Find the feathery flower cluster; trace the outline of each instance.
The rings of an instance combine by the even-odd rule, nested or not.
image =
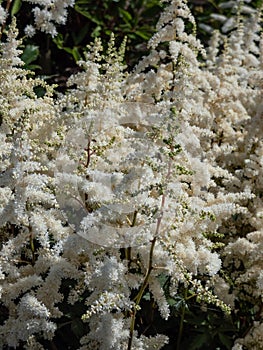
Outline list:
[[[29,37],[35,36],[35,31],[39,30],[46,33],[51,35],[53,37],[57,35],[56,26],[65,24],[67,19],[68,11],[68,7],[74,6],[75,0],[22,0],[25,2],[29,3],[33,5],[32,12],[34,16],[34,24],[29,24],[24,28],[25,34]],[[0,3],[0,25],[2,25],[6,22],[7,15],[6,11]]]
[[[262,121],[262,40],[259,35],[260,16],[254,13],[251,22],[239,23],[227,39],[216,32],[206,53],[195,35],[195,22],[184,0],[171,0],[167,5],[157,25],[157,32],[149,42],[150,52],[137,66],[133,72],[127,73],[123,61],[125,43],[117,50],[113,35],[105,54],[100,40],[96,40],[80,64],[82,71],[70,77],[67,92],[53,100],[52,89],[40,80],[30,78],[21,65],[14,21],[10,29],[7,42],[1,44],[0,65],[0,103],[1,107],[0,138],[0,233],[1,237],[0,266],[1,307],[6,311],[5,321],[0,326],[0,347],[42,348],[42,341],[47,342],[57,334],[55,321],[64,316],[62,304],[84,304],[82,320],[88,323],[87,332],[80,339],[80,350],[95,349],[159,349],[170,341],[165,335],[146,336],[135,330],[136,317],[146,291],[155,302],[162,318],[166,321],[170,316],[170,307],[161,278],[169,280],[169,294],[175,297],[179,285],[185,285],[201,302],[212,303],[228,314],[236,299],[262,301]],[[42,30],[55,35],[54,23],[64,23],[67,8],[73,1],[50,1],[34,9],[35,23]],[[239,339],[234,347],[250,344],[262,346],[261,325],[257,320],[244,340]],[[226,280],[220,289],[220,270],[226,272],[234,282],[233,294],[229,292]],[[40,85],[47,91],[43,97],[35,95],[35,88]],[[223,236],[225,245],[220,252],[218,238]],[[232,263],[243,271],[231,270]],[[214,288],[225,302],[212,293]],[[201,54],[204,62],[201,66],[198,58]],[[63,293],[67,281],[69,293]],[[226,45],[221,53],[220,48],[224,40]]]

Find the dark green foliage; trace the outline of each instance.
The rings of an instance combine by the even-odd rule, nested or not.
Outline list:
[[[41,69],[41,66],[33,63],[38,59],[40,53],[39,51],[39,47],[35,45],[31,45],[29,44],[27,45],[26,45],[21,56],[21,58],[25,64],[24,67],[26,69],[30,70],[34,70]]]
[[[77,61],[83,58],[83,52],[88,44],[96,37],[100,36],[106,47],[112,32],[115,34],[117,47],[127,36],[127,42],[125,59],[126,63],[130,69],[137,63],[140,58],[148,52],[147,42],[155,31],[155,27],[162,9],[164,5],[158,0],[100,0],[96,1],[90,0],[76,0],[74,8],[69,9],[68,21],[66,25],[58,27],[58,35],[53,39],[39,32],[32,38],[24,40],[25,48],[28,52],[29,48],[37,47],[39,51],[38,60],[33,59],[27,67],[34,70],[37,69],[37,73],[42,75],[50,77],[50,82],[55,83],[63,88],[68,77],[70,75],[78,70]],[[211,35],[199,27],[200,22],[206,24],[218,30],[222,24],[211,17],[212,13],[222,14],[228,17],[232,15],[231,8],[223,9],[218,5],[224,1],[221,0],[190,0],[189,5],[197,22],[197,35],[206,45]],[[18,25],[23,36],[23,29],[32,19],[30,5],[20,0],[13,1],[11,11],[18,19]],[[257,8],[262,2],[262,0],[253,0],[249,5]],[[29,64],[28,60],[25,64]],[[35,53],[32,53],[34,58]]]
[[[169,335],[170,342],[162,349],[167,350],[223,350],[230,350],[234,343],[238,330],[234,323],[232,316],[227,316],[219,309],[213,306],[200,305],[196,300],[195,296],[183,286],[180,286],[178,295],[175,297],[168,297],[171,314],[170,318],[166,321],[161,318],[157,306],[149,292],[146,293],[141,304],[141,310],[138,314],[137,328],[140,333],[149,336],[158,333]],[[165,283],[167,286],[168,293],[169,280],[164,281],[164,276],[162,276],[160,283]]]
[[[73,350],[80,347],[80,340],[88,331],[88,324],[82,321],[81,316],[86,312],[87,308],[85,304],[85,300],[88,296],[88,292],[86,292],[80,296],[79,301],[72,305],[67,303],[68,296],[71,290],[76,282],[71,279],[67,279],[62,281],[61,289],[60,292],[64,295],[64,300],[59,304],[59,308],[63,313],[63,317],[54,320],[57,326],[55,336],[52,341],[48,341],[38,340],[43,344],[45,349],[69,349]]]
[[[162,7],[159,0],[144,0],[126,1],[122,0],[118,1],[110,0],[105,1],[77,0],[75,4],[74,11],[71,11],[70,20],[74,31],[62,28],[58,43],[58,37],[54,41],[59,48],[63,49],[74,56],[74,60],[78,60],[82,53],[83,48],[92,40],[96,37],[100,36],[105,44],[109,41],[110,35],[113,31],[116,37],[117,45],[121,43],[126,36],[127,39],[126,61],[131,67],[146,51],[146,44],[148,40],[154,32],[155,25]]]

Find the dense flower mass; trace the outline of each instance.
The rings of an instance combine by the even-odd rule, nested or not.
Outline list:
[[[6,42],[1,43],[0,62],[0,288],[1,301],[0,348],[48,349],[59,331],[58,322],[67,323],[70,310],[81,310],[72,322],[81,324],[78,349],[82,350],[97,349],[160,349],[170,342],[167,334],[143,334],[136,322],[146,300],[151,300],[163,320],[170,320],[172,306],[183,286],[190,298],[195,297],[203,306],[211,304],[228,314],[238,312],[245,303],[254,303],[255,318],[245,336],[233,340],[233,349],[262,349],[262,304],[263,286],[262,261],[263,223],[262,180],[263,152],[262,97],[262,38],[260,34],[260,13],[254,12],[245,21],[238,15],[228,36],[215,32],[206,51],[196,36],[196,25],[185,0],[168,1],[157,25],[157,31],[149,42],[149,54],[141,60],[132,72],[127,71],[124,62],[125,41],[118,49],[112,34],[106,53],[99,38],[89,46],[84,60],[79,62],[81,70],[69,78],[67,93],[54,95],[53,88],[23,69],[15,21],[10,25]],[[68,5],[72,6],[74,1],[31,1],[35,7],[33,11],[35,27],[55,36],[55,24],[65,24]],[[5,20],[6,13],[0,8],[0,24]],[[34,27],[26,27],[28,36],[34,34]],[[44,92],[40,97],[36,91],[40,86]]]
[[[25,28],[25,34],[31,38],[35,33],[36,29],[49,34],[53,37],[57,34],[56,26],[66,23],[67,19],[68,11],[68,7],[73,7],[75,0],[22,0],[25,2],[32,4],[32,12],[34,17],[33,20],[33,24],[27,24]],[[7,16],[7,12],[5,8],[0,3],[0,26],[5,22]],[[12,1],[8,0],[6,7],[8,9]]]

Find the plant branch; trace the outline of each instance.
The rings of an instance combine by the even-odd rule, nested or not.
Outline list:
[[[160,231],[161,223],[163,215],[163,211],[165,203],[165,194],[163,194],[162,197],[160,209],[160,215],[157,220],[157,223],[154,237],[151,242],[151,246],[150,248],[148,266],[143,282],[137,295],[135,298],[135,303],[134,310],[132,314],[132,316],[130,328],[130,333],[127,350],[131,350],[134,332],[136,316],[137,310],[139,309],[139,305],[144,294],[146,288],[147,288],[150,276],[151,273],[154,267],[153,266],[153,260],[154,248]],[[168,179],[171,173],[171,162],[172,160],[170,158],[168,165],[168,171],[166,176],[166,180]]]

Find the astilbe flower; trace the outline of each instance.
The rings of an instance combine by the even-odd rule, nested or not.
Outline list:
[[[6,12],[4,8],[0,5],[0,25],[3,25],[4,21],[5,23],[6,17]]]
[[[36,335],[48,339],[52,338],[56,329],[56,324],[49,319],[62,316],[56,305],[65,297],[58,292],[63,279],[72,277],[78,279],[79,274],[77,268],[62,256],[63,244],[69,235],[69,229],[63,226],[63,217],[57,208],[57,203],[54,194],[54,183],[52,175],[52,161],[59,144],[60,139],[57,133],[58,125],[53,100],[51,96],[52,88],[45,85],[41,80],[29,78],[26,70],[16,67],[17,63],[21,64],[18,47],[19,43],[16,39],[17,32],[14,21],[9,30],[7,43],[1,43],[0,66],[0,90],[1,112],[0,138],[1,160],[0,190],[1,196],[0,219],[1,241],[0,261],[1,271],[1,308],[6,314],[5,322],[0,326],[0,347],[8,346],[16,348]],[[46,89],[46,94],[42,97],[37,97],[34,90],[38,85]]]
[[[58,25],[65,24],[67,20],[68,11],[68,7],[73,7],[75,2],[74,0],[25,0],[23,1],[32,4],[32,11],[34,18],[34,23],[26,25],[24,31],[27,36],[31,37],[35,34],[36,30],[39,30],[46,33],[51,35],[53,37],[57,35],[57,30],[56,28]],[[0,25],[4,24],[8,16],[8,4],[6,11],[1,4],[0,7]]]
[[[1,238],[0,267],[1,304],[7,315],[4,324],[0,326],[0,344],[15,347],[22,345],[41,348],[41,339],[52,339],[56,326],[51,320],[63,316],[60,306],[63,302],[73,305],[85,297],[82,320],[88,322],[89,330],[80,341],[82,349],[135,349],[160,348],[170,340],[164,335],[146,337],[135,330],[136,315],[146,290],[158,306],[161,317],[168,319],[170,315],[167,293],[160,281],[160,275],[170,281],[169,294],[176,297],[178,285],[183,284],[203,302],[212,303],[229,313],[229,308],[212,293],[213,279],[217,291],[221,260],[210,238],[216,239],[219,232],[226,234],[233,227],[229,242],[222,253],[247,262],[248,269],[239,278],[232,276],[241,286],[243,282],[256,283],[261,289],[262,281],[259,259],[262,239],[260,231],[261,215],[260,180],[255,177],[262,172],[260,132],[262,110],[259,73],[262,68],[257,48],[257,24],[250,25],[246,34],[241,25],[232,33],[222,54],[216,37],[207,56],[195,34],[195,22],[184,0],[169,1],[157,25],[157,32],[149,42],[150,52],[130,74],[126,73],[123,63],[124,45],[116,50],[113,35],[105,54],[100,39],[91,44],[85,58],[80,64],[83,70],[69,79],[67,93],[58,97],[57,101],[52,100],[52,89],[39,80],[28,78],[26,71],[14,66],[19,63],[15,27],[11,27],[7,44],[2,44],[0,92],[2,121],[0,128],[1,185],[0,216]],[[75,280],[67,298],[62,293],[64,279]],[[44,97],[37,97],[33,89],[40,84],[47,91]],[[231,261],[223,255],[225,269]],[[198,63],[201,54],[207,65]],[[204,275],[202,283],[196,276]],[[254,327],[251,337],[258,332]],[[247,43],[246,36],[254,39]],[[237,217],[236,224],[230,221]],[[257,254],[247,254],[255,250]]]
[[[104,247],[98,259],[87,264],[85,281],[86,287],[91,293],[87,300],[88,311],[83,317],[91,328],[90,334],[83,338],[83,342],[97,342],[96,346],[117,348],[113,339],[103,338],[94,335],[99,328],[108,312],[114,312],[110,319],[123,318],[123,325],[129,326],[129,312],[135,314],[147,286],[156,300],[162,316],[167,319],[169,315],[169,308],[157,277],[162,273],[172,277],[174,284],[189,283],[184,268],[194,274],[216,275],[222,264],[217,254],[212,251],[213,245],[204,232],[215,232],[225,217],[243,210],[233,203],[234,195],[229,199],[222,193],[217,199],[212,190],[216,186],[210,176],[220,169],[208,163],[199,138],[202,126],[197,126],[193,121],[195,115],[201,117],[209,115],[202,89],[212,89],[200,67],[197,56],[202,47],[194,34],[185,34],[183,22],[188,18],[194,27],[194,22],[184,1],[172,1],[162,16],[158,25],[159,33],[150,41],[151,51],[130,75],[124,76],[121,62],[122,52],[118,53],[111,42],[107,55],[103,55],[101,44],[97,41],[81,66],[85,69],[68,80],[74,87],[60,102],[66,136],[57,160],[57,196],[60,206],[72,227],[78,234],[87,240],[87,245],[94,243]],[[143,337],[136,336],[131,325],[129,347],[143,341]],[[170,40],[168,52],[158,48],[162,42]],[[132,304],[129,297],[135,288],[139,291]],[[127,333],[124,332],[120,343],[127,341]],[[206,301],[216,301],[208,292]],[[202,294],[202,285],[198,284],[197,292]],[[125,254],[125,261],[119,251],[120,247]],[[203,133],[212,133],[203,126]],[[115,268],[110,267],[114,261]]]
[[[228,193],[228,198],[233,194],[246,209],[223,223],[220,231],[225,234],[227,244],[221,255],[224,269],[230,283],[227,290],[224,286],[225,299],[231,298],[235,300],[236,304],[247,302],[248,305],[254,304],[253,312],[256,320],[255,325],[248,324],[244,341],[239,339],[240,343],[252,349],[255,343],[257,348],[262,347],[262,340],[255,329],[260,329],[261,325],[258,321],[262,315],[262,289],[261,281],[262,259],[262,132],[263,128],[262,119],[262,35],[260,38],[261,24],[261,11],[259,10],[249,18],[238,17],[235,23],[235,29],[228,38],[215,34],[217,38],[209,49],[207,64],[209,71],[218,77],[217,94],[213,98],[209,97],[208,103],[211,114],[210,121],[213,131],[212,142],[207,145],[208,152],[206,154],[210,163],[219,164],[229,175],[225,176],[223,173],[214,175],[217,186],[213,191]],[[222,42],[225,42],[223,52],[218,49]],[[242,309],[236,306],[236,310],[242,313]],[[231,294],[226,293],[232,288]]]
[[[218,3],[218,8],[220,12],[214,12],[209,15],[213,22],[216,22],[219,27],[222,33],[228,33],[235,28],[236,24],[236,19],[240,14],[243,16],[249,16],[256,13],[257,9],[253,8],[250,3],[254,3],[250,0],[232,0],[228,1],[225,1]],[[198,23],[198,27],[210,34],[214,33],[213,32],[213,27],[205,23]]]

